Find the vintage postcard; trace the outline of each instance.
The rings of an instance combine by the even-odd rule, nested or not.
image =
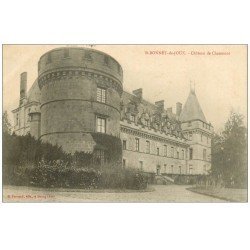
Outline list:
[[[3,169],[3,202],[9,202],[212,202],[247,202],[247,45],[99,45],[3,45]]]

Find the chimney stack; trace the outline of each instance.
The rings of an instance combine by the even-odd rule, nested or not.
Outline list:
[[[160,100],[160,101],[155,102],[155,104],[161,111],[162,112],[163,112],[165,107],[164,102],[164,100]]]
[[[176,115],[179,116],[180,116],[180,115],[182,111],[182,104],[179,102],[177,102],[176,105]]]
[[[142,88],[141,88],[134,90],[132,93],[139,98],[142,99],[142,90],[143,92]]]
[[[25,99],[27,96],[27,72],[23,72],[20,76],[20,100]]]
[[[172,107],[168,108],[167,107],[167,112],[172,114]]]

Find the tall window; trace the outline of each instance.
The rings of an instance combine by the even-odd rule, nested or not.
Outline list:
[[[179,151],[177,151],[177,159],[179,159]]]
[[[123,167],[126,167],[126,159],[123,159]]]
[[[182,154],[181,158],[184,159],[184,150],[182,150]]]
[[[167,145],[164,145],[164,156],[167,156]]]
[[[203,149],[203,160],[206,160],[206,149]]]
[[[157,155],[159,155],[159,148],[157,148]]]
[[[123,150],[126,150],[127,149],[126,140],[123,140]]]
[[[171,156],[173,159],[174,155],[174,147],[171,147]]]
[[[203,135],[201,133],[201,143],[203,140]]]
[[[193,148],[190,148],[189,151],[189,158],[190,160],[193,159]]]
[[[105,157],[104,150],[96,150],[94,154],[94,159],[95,163],[99,165],[103,165],[105,162]]]
[[[135,122],[135,115],[131,114],[131,121],[134,122]]]
[[[99,102],[106,103],[106,89],[101,88],[97,87],[97,101]]]
[[[179,166],[179,174],[181,174],[182,173],[181,166]]]
[[[106,119],[101,117],[97,117],[97,132],[104,133],[106,133]]]
[[[139,151],[139,139],[137,138],[135,138],[136,147],[136,151]]]
[[[145,126],[147,126],[148,128],[149,124],[149,120],[145,120]]]
[[[150,151],[150,141],[146,141],[146,153],[148,153],[149,155]]]

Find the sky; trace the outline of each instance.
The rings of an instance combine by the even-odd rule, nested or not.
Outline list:
[[[190,91],[190,84],[195,85],[195,91],[200,104],[207,121],[211,123],[217,132],[222,129],[232,109],[242,114],[247,117],[247,45],[94,45],[94,49],[102,51],[107,53],[116,59],[121,65],[123,69],[123,86],[124,90],[131,92],[136,89],[143,88],[143,97],[147,100],[153,103],[160,100],[165,100],[165,108],[170,107],[175,111],[176,102],[180,102],[184,105]],[[7,110],[11,121],[12,117],[11,110],[17,108],[19,99],[20,74],[25,71],[28,73],[28,90],[37,77],[37,64],[41,56],[46,52],[54,48],[67,46],[71,48],[71,45],[3,45],[3,110]],[[85,47],[88,45],[73,45],[79,47]]]

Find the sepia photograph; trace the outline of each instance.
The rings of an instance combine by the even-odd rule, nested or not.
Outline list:
[[[4,44],[2,48],[3,74],[2,143],[2,198],[4,203],[91,203],[96,202],[119,203],[220,203],[233,202],[244,203],[248,202],[247,121],[247,71],[248,49],[247,45],[164,44],[152,45],[112,44],[88,44],[18,45]]]

